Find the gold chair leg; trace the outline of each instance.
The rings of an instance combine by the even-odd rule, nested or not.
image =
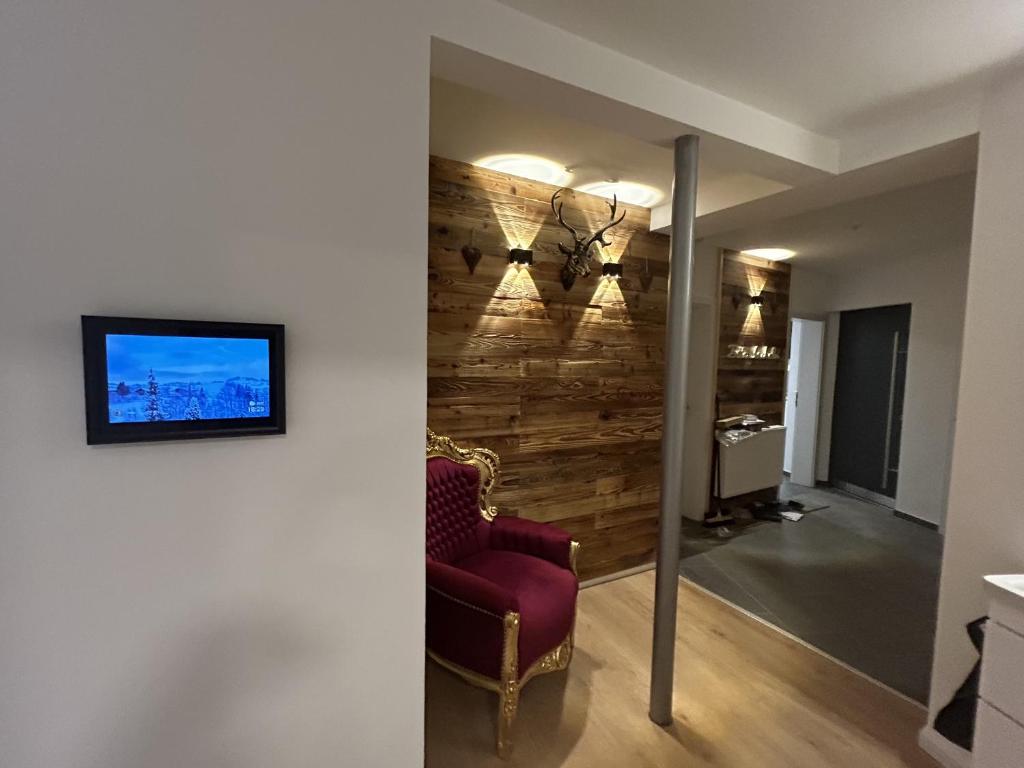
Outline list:
[[[517,712],[519,696],[518,655],[518,640],[520,617],[518,613],[509,611],[504,618],[504,637],[498,719],[497,748],[498,756],[504,760],[510,755],[512,747],[512,729]]]
[[[497,739],[497,753],[500,758],[507,759],[511,754],[513,743],[512,731],[517,713],[519,697],[519,688],[517,682],[511,681],[502,687],[499,697],[498,730]]]
[[[574,610],[572,626],[570,632],[568,646],[568,657],[566,660],[566,668],[571,661],[575,647],[575,637],[576,621],[578,614],[578,593],[577,596],[577,604]],[[574,540],[570,542],[570,566],[573,573],[578,579],[578,566],[577,566],[580,543]]]

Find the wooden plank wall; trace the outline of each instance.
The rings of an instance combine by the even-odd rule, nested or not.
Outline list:
[[[625,275],[618,284],[602,281],[598,257],[591,277],[579,279],[569,293],[563,289],[558,275],[564,260],[557,243],[572,241],[551,214],[550,199],[556,188],[433,156],[430,161],[429,224],[428,425],[466,444],[493,448],[502,459],[502,480],[494,498],[500,512],[558,524],[581,541],[580,570],[584,579],[653,561],[657,535],[664,345],[669,238],[649,232],[649,210],[627,205],[625,222],[610,232],[606,258],[623,262]],[[606,221],[608,206],[606,200],[576,192],[565,194],[565,218],[579,228],[593,229]],[[509,245],[533,248],[534,267],[518,270],[507,263]],[[471,275],[461,252],[464,246],[480,249],[482,256]],[[651,275],[645,291],[640,274]]]
[[[789,318],[790,264],[755,258],[733,251],[723,251],[717,389],[722,417],[753,413],[773,424],[783,424]],[[778,359],[740,359],[728,357],[730,345],[777,347]],[[750,296],[758,290],[762,293],[765,301],[761,308],[751,307]]]

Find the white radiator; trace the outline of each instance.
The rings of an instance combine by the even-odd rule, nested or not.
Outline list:
[[[755,491],[778,486],[782,480],[786,427],[781,425],[768,427],[734,443],[719,441],[719,469],[721,476],[720,497],[724,499]]]

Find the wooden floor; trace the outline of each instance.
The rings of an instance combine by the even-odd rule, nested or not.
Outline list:
[[[682,580],[680,594],[674,725],[663,729],[647,720],[654,571],[585,589],[580,596],[576,654],[568,671],[539,677],[527,684],[521,699],[514,754],[508,762],[499,761],[493,753],[496,695],[471,687],[433,663],[427,663],[427,766],[434,768],[513,766],[584,768],[683,768],[935,768],[936,764],[916,746],[916,736],[926,717],[923,709],[865,679]]]

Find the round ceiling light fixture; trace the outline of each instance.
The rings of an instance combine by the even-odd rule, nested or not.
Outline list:
[[[615,197],[622,202],[647,208],[651,208],[662,200],[664,196],[661,191],[651,186],[637,182],[621,181],[602,181],[583,185],[575,188],[578,191],[609,199]]]
[[[495,171],[561,187],[567,185],[572,178],[572,173],[563,165],[555,161],[540,156],[525,154],[501,154],[485,157],[475,161],[475,165]]]
[[[774,248],[767,248],[747,249],[742,251],[742,253],[748,255],[772,261],[778,261],[787,259],[796,255],[795,251],[789,249],[772,247]]]

